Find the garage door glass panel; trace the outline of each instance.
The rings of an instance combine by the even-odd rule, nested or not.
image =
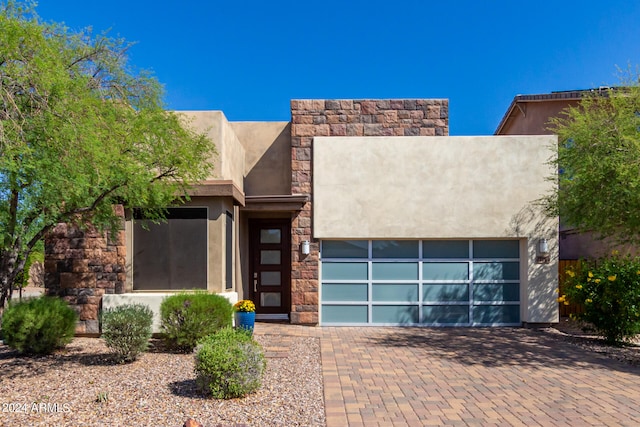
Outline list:
[[[322,254],[323,258],[368,258],[368,241],[353,240],[343,241],[335,241],[327,240],[322,242]]]
[[[322,275],[325,280],[368,280],[368,263],[348,263],[350,262],[338,263],[324,262],[322,265]]]
[[[520,309],[519,305],[477,305],[473,307],[473,315],[474,323],[487,324],[515,324],[520,323],[520,314],[519,316]]]
[[[329,284],[322,284],[322,297],[323,301],[359,301],[366,302],[368,299],[368,284],[343,284],[345,283]]]
[[[519,301],[519,285],[516,283],[510,283],[506,284],[474,284],[474,299],[477,301]]]
[[[423,284],[423,301],[428,302],[440,302],[461,301],[465,302],[469,300],[469,291],[468,284]]]
[[[372,308],[372,322],[375,323],[409,324],[414,323],[418,323],[418,307],[409,305],[403,306],[388,306],[390,305],[378,306],[374,305]]]
[[[480,262],[476,262],[474,265],[474,280],[519,280],[519,262],[492,262],[488,263]]]
[[[367,305],[358,306],[360,305],[323,305],[321,308],[321,315],[323,323],[367,323]]]
[[[444,306],[423,306],[423,316],[422,323],[433,324],[469,324],[469,306],[467,305],[454,306],[450,305],[446,305]]]
[[[407,284],[395,283],[393,284],[373,283],[373,301],[383,301],[414,302],[418,302],[418,284]]]
[[[372,280],[418,280],[418,263],[373,263],[372,268]]]
[[[469,265],[467,262],[461,263],[452,263],[425,262],[423,265],[423,280],[468,280],[469,276]]]
[[[372,242],[372,258],[418,258],[419,254],[419,246],[417,241],[389,240],[376,240]]]
[[[469,241],[465,240],[452,240],[450,241],[423,241],[423,258],[469,258]]]
[[[512,258],[516,259],[519,258],[519,240],[477,240],[473,242],[473,254],[474,258]]]

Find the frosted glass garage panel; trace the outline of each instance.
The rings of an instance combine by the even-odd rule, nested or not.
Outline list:
[[[422,323],[431,324],[464,324],[469,323],[469,305],[444,305],[440,306],[434,305],[436,306],[423,306],[422,309],[423,314]]]
[[[440,263],[436,262],[430,263],[425,262],[423,265],[423,280],[468,280],[469,276],[469,264],[465,262],[463,263],[456,263],[452,262],[448,263]]]
[[[519,280],[519,262],[474,262],[474,280]]]
[[[372,243],[372,254],[373,258],[418,258],[419,252],[419,246],[418,241],[390,240],[374,240]]]
[[[423,301],[428,302],[461,302],[469,300],[469,284],[427,284],[426,282],[423,286]]]
[[[322,262],[322,276],[323,280],[367,280],[368,276],[368,265],[366,262],[362,263],[354,263],[346,262],[342,263]]]
[[[322,258],[368,258],[368,241],[355,240],[345,241],[322,240]]]
[[[411,302],[418,302],[418,284],[410,284],[394,283],[390,284],[380,283],[375,283],[372,285],[373,291],[373,301]]]
[[[396,263],[374,262],[372,266],[372,280],[418,280],[418,263]]]
[[[474,284],[474,299],[477,301],[498,301],[496,302],[510,301],[514,302],[519,300],[519,284],[515,283],[508,283],[504,284]]]
[[[473,258],[519,258],[519,240],[483,240],[481,241],[473,241]]]
[[[477,305],[473,307],[473,323],[490,324],[500,323],[505,324],[511,323],[515,324],[520,323],[520,305]]]
[[[404,306],[382,305],[378,306],[374,305],[372,308],[372,323],[384,323],[401,324],[418,323],[418,307],[408,305]]]
[[[321,309],[322,323],[367,323],[367,312],[368,308],[367,306],[347,305],[322,305]]]
[[[368,299],[368,284],[325,284],[322,285],[322,301],[359,301],[366,302]]]
[[[469,258],[469,240],[451,240],[449,241],[423,241],[423,258]]]

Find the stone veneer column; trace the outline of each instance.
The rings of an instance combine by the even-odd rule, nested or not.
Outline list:
[[[122,219],[122,225],[115,238],[111,239],[108,232],[100,233],[90,227],[84,231],[72,224],[58,224],[45,238],[45,286],[48,295],[58,296],[66,300],[79,313],[79,320],[75,330],[77,334],[100,334],[99,315],[102,294],[125,293],[125,271],[126,256],[124,221],[124,210],[122,206],[115,206],[116,212]]]
[[[310,194],[312,198],[292,221],[292,302],[291,323],[300,324],[317,324],[319,305],[318,289],[319,245],[312,237],[312,205],[313,201],[312,180],[313,137],[321,136],[447,136],[449,132],[448,123],[448,99],[401,99],[397,100],[291,100],[292,125],[291,138],[292,172],[292,194]],[[305,256],[300,253],[300,243],[306,240],[311,241],[311,253]]]

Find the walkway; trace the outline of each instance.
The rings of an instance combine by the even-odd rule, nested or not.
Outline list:
[[[315,336],[321,338],[321,345],[327,427],[360,426],[483,426],[488,425],[511,426],[569,426],[600,425],[609,426],[640,425],[640,367],[635,367],[582,350],[534,330],[507,328],[445,328],[441,329],[413,328],[323,328],[265,324],[256,325],[256,333]]]

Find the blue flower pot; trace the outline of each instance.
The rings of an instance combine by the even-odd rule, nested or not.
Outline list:
[[[255,312],[235,312],[236,328],[243,328],[253,333],[254,326],[255,322]]]

